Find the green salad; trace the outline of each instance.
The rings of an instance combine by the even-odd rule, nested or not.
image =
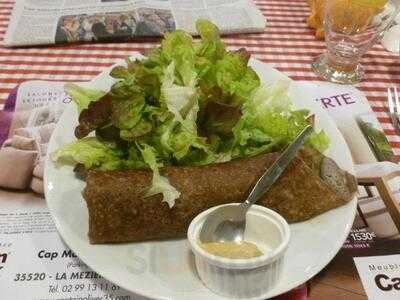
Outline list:
[[[160,172],[160,167],[170,165],[199,166],[283,150],[310,121],[308,110],[296,110],[287,94],[288,82],[280,82],[267,86],[261,85],[258,75],[248,64],[250,54],[244,49],[229,52],[219,35],[218,28],[207,20],[198,20],[196,26],[201,39],[197,43],[188,33],[179,30],[166,34],[159,47],[152,50],[145,59],[137,60],[126,59],[126,65],[113,68],[110,75],[117,80],[109,92],[88,89],[73,85],[66,85],[66,90],[77,105],[79,113],[79,124],[75,131],[78,140],[66,145],[53,154],[53,159],[62,163],[81,164],[87,169],[113,170],[151,168],[153,175],[152,185],[147,195],[161,194],[171,208],[180,194]],[[323,131],[312,134],[308,141],[309,145],[322,152],[329,146],[329,139]]]

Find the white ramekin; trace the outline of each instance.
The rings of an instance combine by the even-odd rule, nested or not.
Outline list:
[[[271,210],[261,206],[253,205],[247,213],[245,239],[247,241],[255,243],[265,255],[249,259],[231,259],[213,255],[205,251],[200,247],[198,238],[200,230],[205,219],[210,212],[218,207],[213,207],[199,214],[191,223],[188,230],[188,240],[191,248],[195,256],[195,261],[198,274],[204,285],[216,293],[223,296],[233,298],[256,298],[268,292],[275,284],[279,279],[283,265],[284,255],[289,243],[290,237],[290,230],[289,226],[282,216]]]

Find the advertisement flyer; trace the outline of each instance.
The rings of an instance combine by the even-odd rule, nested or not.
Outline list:
[[[47,146],[52,132],[64,108],[71,100],[64,92],[63,83],[34,81],[22,84],[9,98],[0,116],[0,252],[0,299],[27,300],[25,299],[46,300],[72,299],[81,300],[127,300],[146,299],[126,291],[104,279],[85,264],[63,243],[57,232],[43,196],[43,166]]]
[[[400,268],[394,268],[378,272],[378,265],[385,266],[395,266],[400,263],[398,257],[400,246],[400,228],[394,222],[390,211],[374,186],[360,186],[356,217],[351,231],[346,241],[339,252],[327,267],[311,280],[309,298],[313,300],[325,299],[382,300],[400,299],[400,291],[397,284],[400,274]],[[302,82],[312,99],[321,105],[335,121],[351,151],[357,177],[376,176],[394,171],[399,169],[391,148],[385,136],[384,131],[375,114],[371,109],[367,99],[360,91],[353,87],[321,82],[312,83],[308,82]],[[399,203],[400,180],[396,177],[388,181],[393,198]],[[377,266],[377,270],[371,271],[372,266]],[[383,277],[376,278],[380,273]]]

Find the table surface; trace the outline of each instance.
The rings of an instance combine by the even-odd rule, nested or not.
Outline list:
[[[136,51],[142,52],[158,44],[159,39],[139,39],[129,43],[107,43],[22,48],[18,49],[4,48],[2,44],[10,17],[14,2],[10,0],[0,0],[0,110],[10,91],[21,82],[28,80],[85,81],[91,80],[105,68]],[[325,50],[325,43],[315,39],[313,30],[307,28],[306,19],[309,14],[309,8],[306,0],[256,0],[255,2],[268,20],[268,25],[262,34],[247,34],[226,36],[224,39],[231,49],[246,47],[255,58],[272,65],[295,80],[319,80],[309,67],[313,59]],[[376,45],[361,59],[366,72],[364,81],[356,86],[366,94],[372,108],[381,123],[397,157],[400,158],[400,139],[395,133],[388,112],[386,92],[388,86],[400,84],[400,59],[397,55],[387,52],[380,45]],[[363,300],[362,292],[353,291],[349,294],[359,294]],[[335,287],[334,295],[339,287]]]

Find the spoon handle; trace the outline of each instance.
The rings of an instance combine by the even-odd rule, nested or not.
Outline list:
[[[299,150],[303,145],[306,139],[313,131],[313,127],[309,125],[302,130],[302,131],[296,138],[283,152],[277,160],[273,163],[271,167],[267,169],[265,173],[261,176],[255,185],[247,198],[240,206],[246,210],[253,204],[258,201],[260,197],[264,195],[279,177],[296,155]]]

